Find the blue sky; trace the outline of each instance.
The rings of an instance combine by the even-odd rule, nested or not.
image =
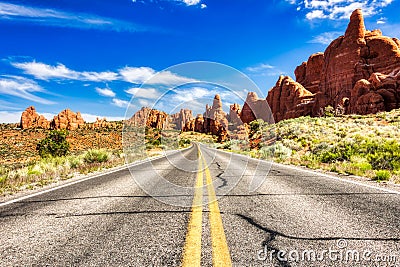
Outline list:
[[[259,0],[103,0],[96,1],[79,0],[38,0],[34,1],[0,1],[0,122],[18,122],[22,110],[33,104],[38,111],[50,118],[63,109],[68,108],[82,113],[87,121],[93,121],[97,116],[112,119],[123,118],[129,102],[134,95],[131,110],[138,109],[143,105],[151,105],[167,86],[200,80],[196,71],[188,72],[174,68],[162,71],[170,66],[193,61],[208,61],[222,63],[246,74],[258,85],[264,98],[281,74],[293,76],[294,68],[306,60],[310,54],[324,50],[330,41],[344,33],[350,13],[357,8],[363,8],[367,29],[381,28],[385,36],[400,37],[400,0],[319,0],[273,0],[269,1]],[[186,95],[181,93],[196,113],[202,111],[193,97],[211,99],[217,88],[203,83],[187,86]],[[252,85],[247,81],[235,83],[239,90],[252,90]],[[239,99],[223,94],[226,110],[233,101],[243,102]],[[140,88],[141,84],[160,71],[156,80]],[[162,107],[172,102],[166,98]]]

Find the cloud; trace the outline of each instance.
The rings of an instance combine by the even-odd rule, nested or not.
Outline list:
[[[387,18],[381,17],[382,18],[378,19],[376,23],[379,24],[386,24]]]
[[[275,68],[276,67],[269,64],[261,63],[255,66],[248,67],[247,66],[246,71],[254,73],[256,73],[268,70],[275,69]]]
[[[99,87],[95,88],[96,92],[101,95],[107,97],[114,97],[116,96],[115,91],[114,93],[111,89],[107,88],[97,88]]]
[[[283,74],[284,74],[284,72],[276,68],[277,67],[266,63],[260,63],[260,64],[252,66],[246,68],[245,71],[249,76],[277,76]]]
[[[10,95],[16,97],[26,99],[37,103],[46,104],[56,104],[53,102],[40,97],[33,94],[39,92],[41,93],[46,92],[43,88],[34,81],[26,78],[15,76],[9,76],[7,77],[0,77],[0,94],[6,95]]]
[[[13,67],[23,70],[27,74],[31,75],[38,79],[44,80],[55,79],[63,79],[85,81],[93,81],[97,82],[104,81],[113,81],[118,79],[118,74],[113,72],[108,71],[102,72],[89,72],[87,71],[79,72],[68,68],[64,65],[60,63],[54,66],[39,62],[32,61],[34,62],[29,62],[17,63],[15,62],[11,63]]]
[[[128,66],[118,70],[117,72],[109,71],[98,72],[90,71],[79,71],[73,70],[60,63],[56,65],[51,65],[39,62],[33,61],[31,62],[12,62],[11,65],[19,69],[23,70],[24,73],[31,75],[38,79],[47,81],[52,79],[59,80],[73,80],[82,81],[103,82],[119,80],[135,84],[141,84],[145,82],[149,84],[166,85],[174,85],[192,82],[196,82],[197,80],[178,75],[169,71],[165,71],[157,72],[153,69],[149,67],[130,67]]]
[[[178,75],[173,73],[169,71],[162,71],[157,73],[154,69],[147,67],[126,67],[118,71],[124,80],[131,83],[138,84],[146,83],[149,84],[157,84],[170,85],[187,83],[191,82],[195,82],[196,80]]]
[[[49,26],[67,28],[90,29],[121,32],[139,32],[153,30],[146,27],[137,25],[129,22],[120,20],[88,14],[80,13],[75,13],[65,12],[60,10],[47,8],[43,8],[0,2],[0,20],[9,21],[15,21],[26,22]]]
[[[180,0],[188,6],[197,5],[202,1],[200,0]]]
[[[174,3],[183,4],[186,6],[196,6],[200,5],[200,8],[203,9],[207,7],[207,5],[203,3],[201,3],[201,0],[132,0],[133,3],[137,3],[146,4],[144,3],[158,4],[164,2]]]
[[[307,43],[316,43],[325,45],[329,45],[332,41],[341,35],[343,34],[340,32],[332,31],[334,32],[325,32],[317,36],[316,36],[311,40]]]
[[[134,97],[141,98],[152,99],[156,99],[160,97],[161,93],[155,89],[153,88],[131,88],[125,91],[125,92],[134,96]]]
[[[122,108],[126,108],[129,104],[129,102],[127,101],[116,98],[113,98],[112,101],[113,104],[118,107]]]
[[[152,68],[146,67],[126,67],[124,68],[119,70],[119,72],[123,79],[124,80],[131,83],[140,84],[152,77],[155,73],[155,72]]]
[[[351,13],[356,9],[361,8],[363,12],[364,16],[374,15],[380,12],[382,8],[386,7],[394,1],[392,0],[286,0],[287,3],[297,6],[296,11],[306,11],[306,19],[310,20],[321,19],[328,19],[335,20],[348,19]]]
[[[318,19],[322,19],[327,17],[322,10],[314,10],[306,14],[306,18],[309,20]]]

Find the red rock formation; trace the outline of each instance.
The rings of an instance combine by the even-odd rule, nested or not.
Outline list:
[[[400,53],[400,40],[383,36],[380,30],[366,31],[362,13],[359,8],[352,13],[345,35],[338,38],[331,43],[324,52],[312,55],[309,60],[296,68],[295,73],[297,82],[303,85],[307,92],[303,91],[300,95],[307,95],[307,101],[313,101],[312,109],[310,114],[308,104],[300,108],[291,105],[298,105],[298,101],[287,102],[287,95],[283,94],[275,87],[270,91],[269,102],[277,120],[294,116],[311,115],[316,116],[320,115],[323,108],[329,105],[337,109],[343,109],[345,113],[357,113],[364,114],[385,111],[400,107],[399,93]],[[309,94],[315,94],[314,101]],[[289,115],[285,114],[281,112],[289,112]],[[283,104],[287,108],[282,108]]]
[[[385,75],[378,73],[373,73],[368,80],[362,79],[357,82],[351,92],[351,96],[349,104],[349,113],[363,114],[370,114],[395,109],[400,107],[400,75],[396,76]]]
[[[71,109],[68,109],[64,110],[54,117],[49,126],[53,129],[60,129],[75,130],[79,128],[82,128],[85,124],[85,122],[82,117],[80,113],[80,112],[75,113],[70,110]]]
[[[257,94],[254,92],[249,92],[240,115],[242,123],[247,123],[247,124],[254,120],[259,119],[261,119],[267,122],[272,122],[272,114],[268,105],[267,101],[264,99],[259,99]]]
[[[288,76],[281,76],[275,86],[270,91],[267,98],[267,101],[272,111],[273,111],[274,119],[277,122],[284,119],[295,118],[301,116],[311,115],[312,110],[313,106],[314,95],[303,87],[302,85],[296,82]]]
[[[151,109],[147,107],[142,107],[141,110],[137,111],[127,122],[127,124],[129,124],[133,126],[141,127],[145,126],[158,129],[163,129],[167,122],[168,116],[168,114],[164,112],[157,110]]]
[[[192,110],[188,109],[181,109],[178,113],[171,115],[171,123],[175,125],[175,129],[177,130],[181,130],[185,127],[186,123],[193,119],[193,117]]]
[[[221,131],[223,128],[226,132],[228,128],[228,125],[227,114],[223,111],[222,106],[222,102],[220,97],[217,93],[213,101],[213,104],[210,108],[207,104],[206,107],[206,111],[203,116],[204,116],[205,122],[204,128],[205,132],[215,134],[213,135],[218,135]]]
[[[317,93],[319,89],[322,68],[324,64],[324,53],[317,53],[310,56],[307,62],[303,62],[302,65],[298,66],[295,70],[296,82],[302,84],[306,89],[312,93]]]
[[[203,133],[210,133],[214,135],[218,136],[218,141],[225,141],[228,137],[228,123],[227,114],[223,111],[222,106],[222,102],[220,96],[216,95],[213,101],[213,106],[206,105],[206,110],[204,115],[199,114],[196,118],[189,121],[184,125],[183,131],[193,131]]]
[[[243,125],[243,123],[240,117],[241,112],[240,105],[235,103],[235,104],[230,105],[229,120],[229,121],[231,124],[229,127],[230,130],[234,130],[238,128],[241,125]]]
[[[164,112],[156,110],[151,110],[151,111],[148,118],[147,119],[146,126],[153,128],[159,129],[163,129],[165,124],[166,124],[168,118],[168,114]]]
[[[109,128],[115,128],[117,127],[116,123],[110,122],[106,120],[108,119],[104,118],[101,118],[103,119],[96,118],[96,120],[91,126],[92,129],[96,129]]]
[[[41,128],[48,129],[50,126],[50,122],[42,115],[38,114],[33,106],[30,106],[22,113],[20,123],[20,127],[21,129],[34,128]]]

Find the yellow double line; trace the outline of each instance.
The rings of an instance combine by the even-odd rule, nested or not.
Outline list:
[[[212,181],[212,178],[206,162],[200,150],[199,146],[197,146],[198,152],[199,163],[191,214],[188,227],[184,249],[182,264],[183,267],[190,266],[201,266],[201,254],[202,232],[203,186],[204,175],[205,176],[208,195],[210,230],[212,246],[212,258],[213,266],[232,266],[230,254],[225,235],[221,216],[216,196]]]

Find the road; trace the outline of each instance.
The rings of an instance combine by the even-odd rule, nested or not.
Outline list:
[[[131,171],[124,169],[90,179],[5,205],[0,206],[0,266],[220,266],[400,266],[400,195],[395,192],[355,184],[316,173],[256,160],[211,149],[200,144],[186,150],[131,167]],[[160,177],[184,189],[171,188],[159,182]],[[264,178],[264,182],[255,192],[248,189]]]

